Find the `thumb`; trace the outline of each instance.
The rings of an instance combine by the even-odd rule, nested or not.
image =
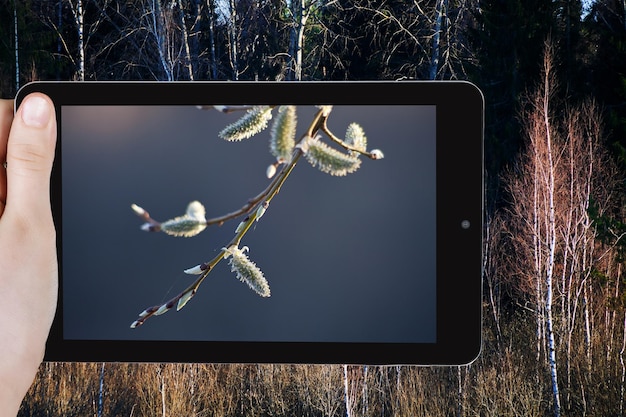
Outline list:
[[[42,94],[34,93],[27,96],[21,104],[14,118],[7,144],[7,159],[6,163],[7,185],[6,213],[13,212],[26,219],[37,219],[50,211],[50,178],[56,143],[56,121],[54,107],[50,99]]]

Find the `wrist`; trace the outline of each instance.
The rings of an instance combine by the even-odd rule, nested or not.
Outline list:
[[[13,360],[0,362],[0,417],[15,417],[17,414],[24,398],[34,381],[40,364],[43,358],[43,349],[33,348],[5,356]]]

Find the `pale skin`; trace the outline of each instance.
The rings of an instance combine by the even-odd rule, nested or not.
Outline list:
[[[42,361],[46,342],[56,307],[58,279],[55,233],[50,204],[50,177],[56,141],[56,120],[52,103],[48,97],[37,93],[27,96],[14,116],[12,100],[0,100],[0,163],[6,161],[6,167],[0,166],[0,417],[16,416],[22,401],[34,379],[38,368]]]

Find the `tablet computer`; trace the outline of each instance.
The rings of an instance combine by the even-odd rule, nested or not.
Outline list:
[[[16,105],[30,92],[45,92],[55,103],[58,123],[58,147],[52,175],[53,212],[58,236],[59,284],[58,307],[44,358],[49,361],[200,362],[231,363],[302,363],[451,365],[468,363],[478,356],[481,344],[481,282],[483,194],[483,98],[478,88],[467,82],[95,82],[34,82],[19,90]]]

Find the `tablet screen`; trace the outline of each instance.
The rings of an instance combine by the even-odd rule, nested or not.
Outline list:
[[[59,303],[47,346],[45,360],[78,361],[403,364],[463,364],[475,359],[480,350],[483,188],[483,99],[478,89],[466,82],[333,82],[273,83],[269,82],[105,83],[31,83],[18,92],[17,105],[29,92],[44,92],[55,102],[58,124],[58,144],[52,179],[53,213],[57,230],[59,269]]]
[[[62,106],[63,283],[64,339],[161,340],[400,343],[432,343],[436,341],[436,200],[436,109],[432,106],[334,106],[328,120],[329,131],[342,138],[350,125],[357,122],[365,134],[370,149],[378,148],[385,154],[382,160],[363,159],[355,172],[336,177],[300,160],[260,220],[254,224],[239,245],[249,247],[248,257],[263,271],[272,295],[263,298],[238,279],[226,260],[217,264],[185,308],[152,318],[136,328],[129,327],[141,311],[153,304],[165,303],[195,279],[183,270],[210,260],[228,243],[245,214],[219,225],[209,226],[197,236],[186,238],[143,232],[131,205],[136,204],[163,220],[184,214],[188,202],[198,201],[206,208],[206,218],[218,217],[236,210],[271,184],[265,171],[276,159],[270,152],[272,120],[264,131],[235,143],[220,138],[220,131],[246,114],[244,110],[225,114],[192,106]],[[296,106],[297,117],[296,138],[305,132],[318,110],[315,106]],[[320,132],[318,140],[331,142]]]

